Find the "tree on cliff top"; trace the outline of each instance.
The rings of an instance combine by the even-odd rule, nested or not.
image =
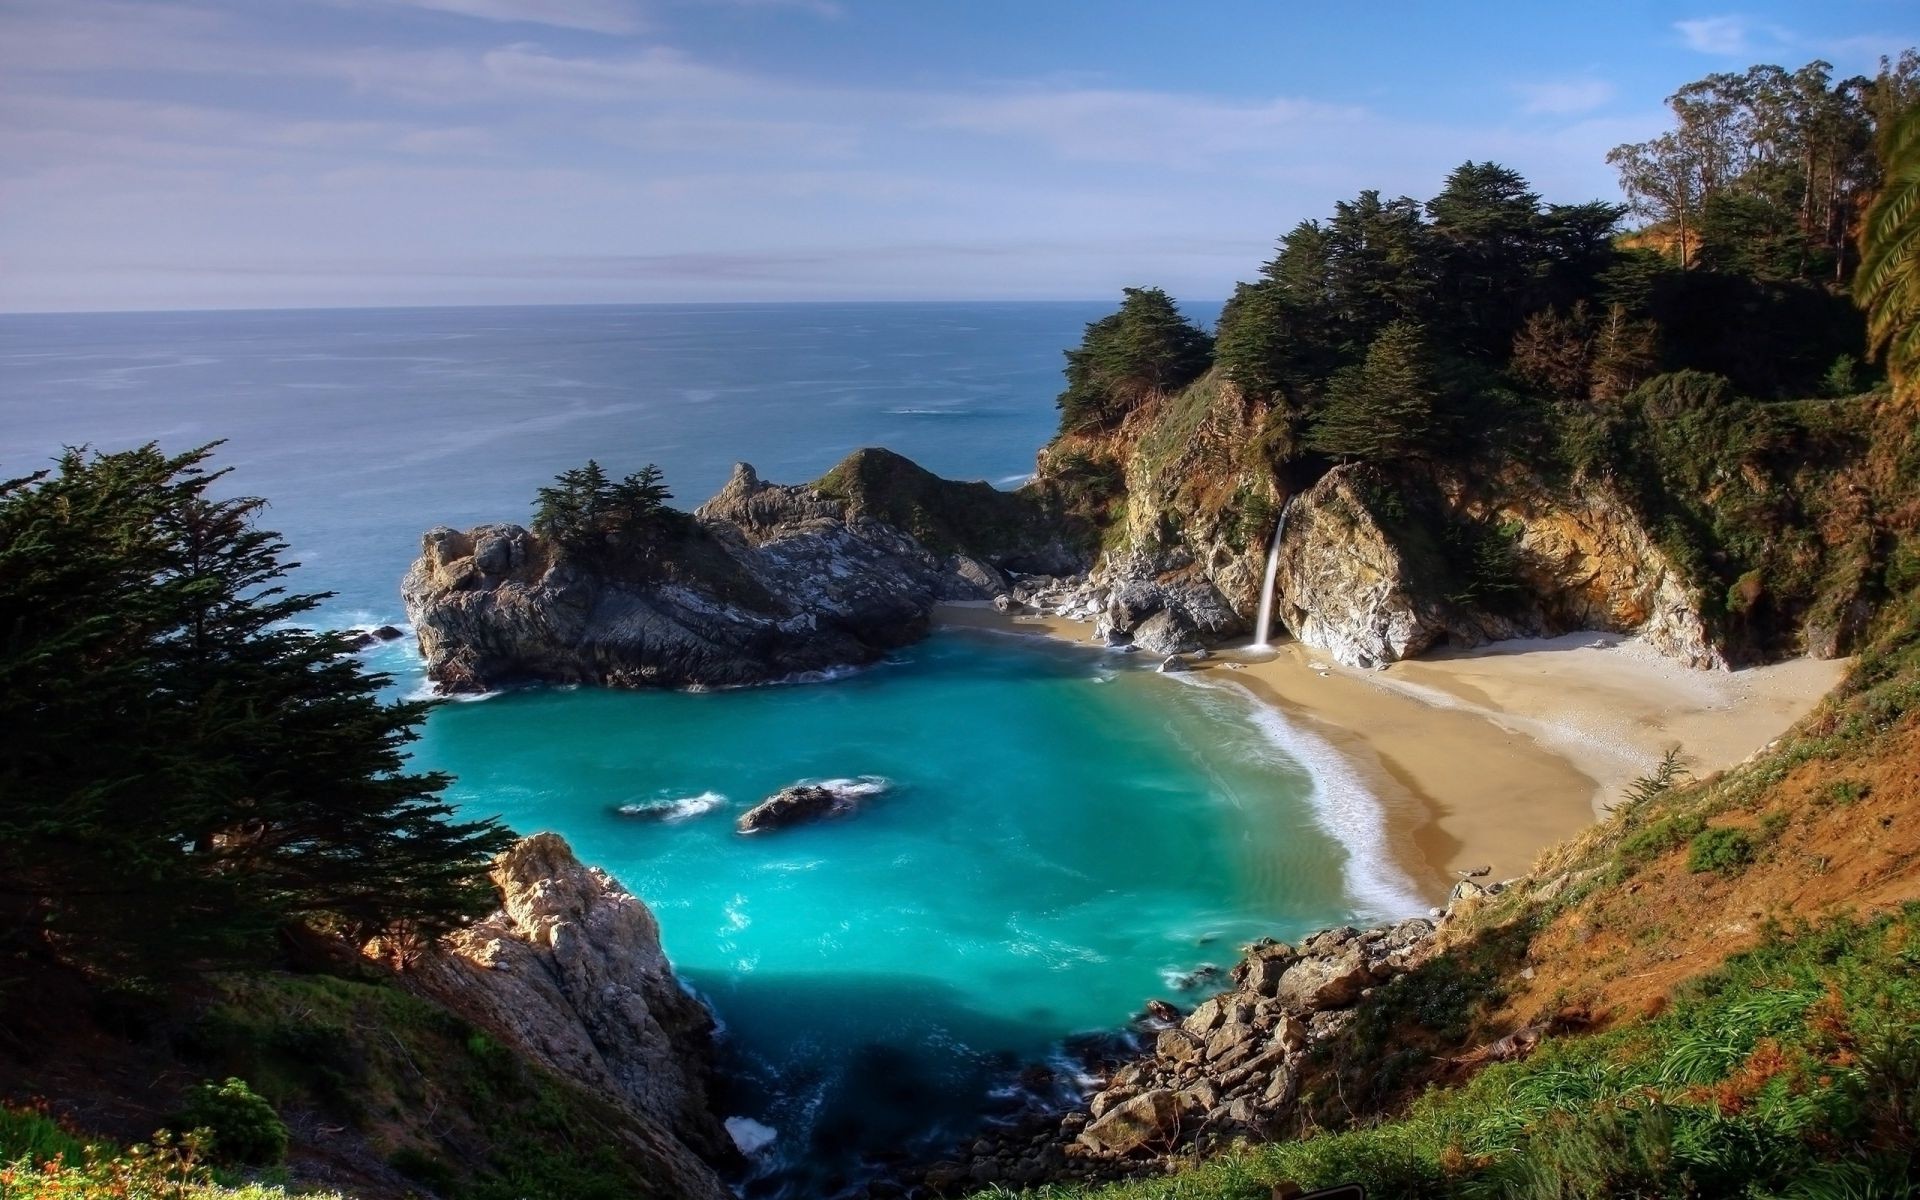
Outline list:
[[[1058,400],[1064,429],[1089,430],[1112,424],[1149,394],[1181,389],[1205,372],[1212,361],[1212,337],[1181,315],[1167,292],[1157,288],[1127,288],[1119,311],[1088,325],[1081,346],[1066,352],[1067,387]]]
[[[1308,446],[1317,452],[1343,460],[1380,461],[1403,456],[1426,440],[1434,424],[1434,409],[1439,392],[1422,330],[1409,322],[1395,322],[1387,326],[1369,348],[1363,363],[1337,373],[1329,385],[1327,397],[1308,431]]]
[[[573,552],[593,555],[604,549],[610,539],[638,537],[644,539],[662,531],[675,514],[665,503],[672,498],[660,469],[652,463],[614,483],[596,460],[589,460],[584,467],[567,470],[558,475],[552,485],[537,490],[533,531]]]
[[[432,934],[491,906],[486,867],[511,836],[494,821],[458,822],[441,796],[446,776],[406,773],[403,752],[426,706],[377,698],[386,677],[366,673],[338,637],[293,626],[324,597],[285,592],[284,543],[254,525],[262,500],[213,498],[208,446],[170,458],[151,446],[115,454],[65,453],[55,469],[0,484],[0,938],[125,978],[269,954],[280,929],[305,921],[358,937],[403,922]]]

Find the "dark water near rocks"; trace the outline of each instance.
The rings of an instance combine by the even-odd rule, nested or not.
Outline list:
[[[1379,855],[1372,802],[1323,744],[1231,691],[1152,674],[1124,656],[980,633],[945,632],[878,668],[830,683],[694,695],[552,690],[515,693],[438,709],[417,749],[422,764],[455,773],[457,801],[526,830],[557,829],[656,908],[670,954],[726,1023],[730,1110],[776,1135],[756,1158],[758,1191],[822,1195],[878,1155],[931,1152],[1016,1103],[1015,1066],[1050,1055],[1069,1034],[1115,1028],[1197,966],[1230,964],[1241,941],[1414,906]],[[946,475],[1014,482],[1052,429],[1061,352],[1103,305],[963,304],[491,309],[0,317],[0,473],[18,474],[77,441],[112,448],[158,438],[169,450],[223,437],[233,488],[271,497],[270,522],[292,541],[302,588],[338,592],[323,614],[336,625],[399,620],[397,583],[426,526],[524,518],[534,486],[591,455],[618,472],[655,460],[689,506],[719,486],[736,458],[778,481],[813,478],[855,447],[883,443]],[[886,781],[854,815],[812,827],[741,839],[730,828],[743,808],[794,780],[861,777]],[[420,687],[418,658],[402,643],[370,653],[403,693]],[[629,805],[673,805],[673,819],[620,814]]]

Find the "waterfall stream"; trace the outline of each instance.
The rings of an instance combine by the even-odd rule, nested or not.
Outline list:
[[[1269,547],[1258,606],[1253,648],[1266,648],[1270,643],[1273,600],[1280,549],[1287,525],[1287,519],[1296,497],[1290,497],[1282,509]]]

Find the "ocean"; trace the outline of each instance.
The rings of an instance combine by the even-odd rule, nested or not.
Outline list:
[[[988,632],[951,630],[837,681],[698,694],[529,689],[435,709],[415,750],[418,764],[451,773],[461,808],[564,834],[585,861],[606,867],[655,908],[670,956],[723,1022],[727,1112],[774,1132],[756,1159],[752,1194],[826,1195],[877,1161],[940,1151],[980,1121],[1009,1113],[1040,1077],[1022,1067],[1051,1059],[1067,1085],[1066,1039],[1121,1027],[1154,996],[1178,999],[1195,974],[1232,965],[1240,944],[1415,905],[1381,860],[1368,796],[1323,742],[1231,689],[1156,675],[1134,656]],[[591,456],[617,474],[654,461],[688,508],[721,486],[736,459],[781,483],[813,479],[858,446],[885,445],[944,475],[1017,485],[1053,428],[1062,352],[1107,305],[1054,303],[588,307],[0,316],[0,475],[23,474],[74,443],[110,449],[156,440],[170,451],[221,439],[227,487],[271,500],[266,522],[289,540],[299,590],[333,592],[319,619],[338,626],[400,621],[398,582],[427,527],[526,519],[534,487]],[[798,780],[867,777],[871,794],[850,817],[750,839],[731,833],[733,817],[775,789]],[[369,653],[399,696],[422,690],[419,657],[403,642]]]

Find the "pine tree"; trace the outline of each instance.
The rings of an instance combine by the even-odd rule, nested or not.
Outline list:
[[[639,471],[628,475],[611,488],[608,506],[610,520],[614,528],[624,531],[640,531],[656,526],[667,509],[666,503],[673,495],[663,482],[663,473],[657,465],[649,463]]]
[[[1127,288],[1119,311],[1087,326],[1081,346],[1066,352],[1068,385],[1057,401],[1065,429],[1090,429],[1113,423],[1149,394],[1179,390],[1203,374],[1211,363],[1212,338],[1181,315],[1166,292],[1156,288]]]
[[[65,454],[56,470],[0,485],[0,829],[0,937],[123,977],[263,956],[289,923],[314,922],[359,936],[403,921],[429,934],[451,926],[491,904],[486,862],[510,837],[493,821],[459,822],[440,797],[446,777],[406,773],[402,749],[426,711],[421,704],[380,702],[384,677],[365,673],[335,637],[292,625],[323,598],[284,592],[283,543],[254,524],[263,501],[211,497],[218,474],[203,468],[211,447],[168,458],[151,445],[119,454]]]
[[[1344,460],[1379,461],[1408,455],[1431,433],[1438,390],[1420,328],[1407,322],[1395,322],[1387,326],[1369,348],[1363,363],[1337,373],[1330,383],[1325,401],[1308,432],[1308,447],[1322,454]]]
[[[604,529],[613,504],[613,487],[605,470],[591,458],[584,467],[566,470],[556,477],[554,484],[537,490],[533,531],[567,550],[591,551]]]

